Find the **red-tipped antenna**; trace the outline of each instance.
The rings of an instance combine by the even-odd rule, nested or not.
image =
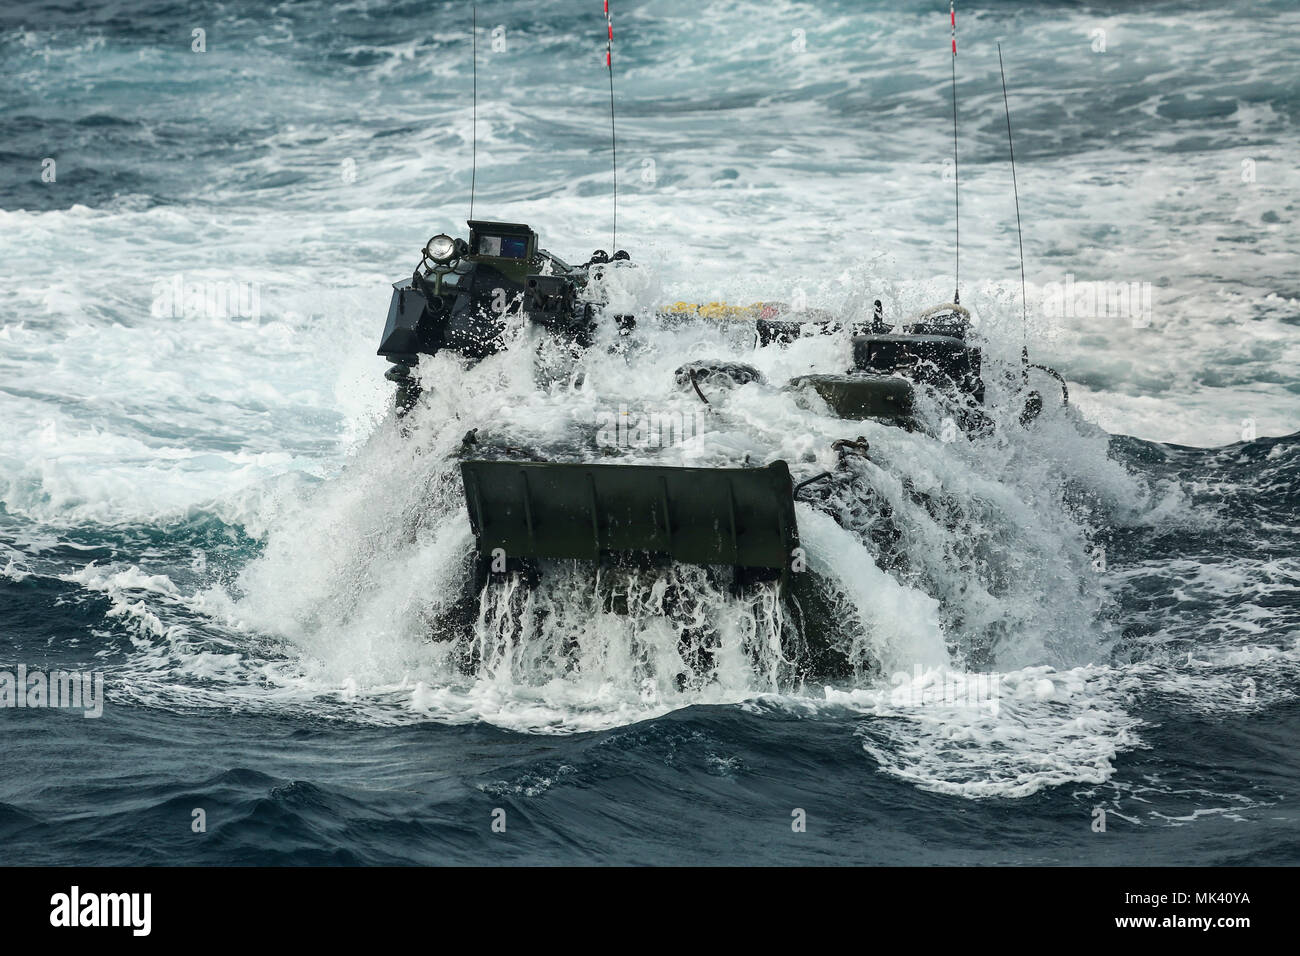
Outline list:
[[[955,0],[950,0],[951,45],[952,53],[952,93],[953,115],[954,167],[955,225],[955,280],[954,303],[959,304],[959,288],[960,254],[959,249],[960,217],[959,179],[958,166],[957,101],[955,71],[957,52],[955,9]]]
[[[612,68],[612,42],[613,34],[609,0],[604,0],[604,11],[607,23],[607,41],[606,64],[609,76],[610,99],[611,135],[611,149],[613,165],[613,210],[611,256],[617,249],[617,162],[614,103],[614,84]]]

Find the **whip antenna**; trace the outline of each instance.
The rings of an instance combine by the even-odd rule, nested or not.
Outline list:
[[[476,17],[476,2],[472,6],[472,75],[473,79],[472,108],[472,167],[471,190],[469,219],[474,219],[474,198],[476,182],[477,111],[477,40]]]
[[[613,165],[613,209],[611,255],[617,250],[617,161],[615,127],[614,96],[614,84],[612,68],[612,21],[609,4],[609,0],[604,0],[604,11],[607,23],[607,42],[606,63],[609,76],[611,133],[611,149]]]
[[[999,63],[1004,99],[1004,106],[1006,118],[1015,203],[1022,289],[1022,352],[1027,357],[1027,301],[1022,228],[1018,197],[1018,188],[1015,169],[1014,148],[1009,107],[1000,43],[998,47]]]
[[[955,288],[953,300],[954,304],[959,304],[959,284],[960,256],[959,247],[960,225],[960,208],[958,162],[957,99],[955,72],[957,49],[955,18],[955,0],[950,0],[950,13],[952,60],[952,92],[953,116],[955,224]]]

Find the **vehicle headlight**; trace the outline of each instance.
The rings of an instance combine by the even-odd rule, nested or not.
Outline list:
[[[457,248],[455,240],[450,236],[443,234],[439,234],[430,239],[426,245],[424,253],[429,260],[439,264],[445,264],[457,256]]]

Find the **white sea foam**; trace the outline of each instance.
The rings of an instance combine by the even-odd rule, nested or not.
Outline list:
[[[121,89],[183,74],[239,149],[187,167],[146,196],[133,187],[95,205],[0,210],[0,494],[6,520],[0,574],[19,585],[49,571],[108,604],[102,630],[129,640],[116,691],[160,707],[263,709],[370,722],[481,721],[537,733],[610,727],[703,702],[861,713],[865,754],[885,772],[967,796],[1020,795],[1063,782],[1106,780],[1116,754],[1141,742],[1130,696],[1145,689],[1212,711],[1239,703],[1245,677],[1256,679],[1256,706],[1278,698],[1292,669],[1275,595],[1296,586],[1295,562],[1169,562],[1102,575],[1084,500],[1112,527],[1201,528],[1219,519],[1192,510],[1177,483],[1141,483],[1106,454],[1106,431],[1208,446],[1295,430],[1300,404],[1294,383],[1299,282],[1287,209],[1298,187],[1293,120],[1264,95],[1291,83],[1287,57],[1258,57],[1255,25],[1239,11],[1196,11],[1192,32],[1155,10],[1106,17],[1067,9],[1030,23],[1035,42],[1008,45],[1029,270],[1029,348],[1069,377],[1074,412],[1050,406],[1031,432],[1014,428],[970,444],[835,419],[813,398],[750,386],[712,396],[700,439],[662,450],[660,460],[707,465],[786,458],[801,475],[836,466],[831,441],[864,433],[873,449],[853,488],[890,508],[903,540],[897,554],[868,541],[871,527],[799,505],[810,560],[835,586],[849,658],[885,669],[831,690],[799,685],[770,639],[786,625],[766,594],[744,606],[706,580],[689,578],[708,654],[686,662],[649,580],[627,589],[632,615],[607,614],[590,577],[557,568],[532,600],[552,613],[545,635],[515,631],[518,593],[487,595],[474,629],[480,658],[467,672],[437,628],[469,577],[470,534],[450,456],[467,429],[541,453],[563,444],[576,456],[598,414],[618,404],[699,411],[694,396],[670,391],[671,371],[687,357],[751,360],[773,382],[848,366],[847,340],[829,335],[753,352],[727,328],[659,329],[648,310],[668,300],[795,299],[851,319],[880,299],[895,317],[952,296],[943,14],[725,0],[705,22],[677,1],[637,14],[660,51],[620,58],[620,241],[644,268],[611,271],[609,301],[646,318],[630,364],[599,349],[550,383],[534,378],[534,338],[468,372],[446,355],[421,364],[428,392],[405,441],[384,419],[389,393],[373,351],[391,282],[408,271],[430,233],[456,230],[466,203],[470,111],[462,96],[467,50],[450,25],[428,40],[364,43],[342,36],[329,71],[296,61],[291,20],[205,60],[31,26],[5,37],[18,92],[75,118],[122,112],[154,140],[193,120],[194,97],[140,114]],[[548,248],[574,261],[608,242],[602,81],[579,31],[541,19],[493,64],[503,89],[532,89],[527,104],[486,91],[479,105],[478,214],[533,223]],[[963,25],[963,302],[973,309],[989,363],[1014,369],[1022,339],[1012,206],[992,45],[1009,21],[978,12]],[[223,574],[200,574],[153,544],[66,572],[86,527],[131,534],[212,518],[257,540],[259,556]],[[920,665],[928,676],[991,672],[1007,691],[998,715],[899,707],[887,675]],[[1052,317],[1041,308],[1045,287],[1070,275],[1081,281],[1153,283],[1151,325],[1098,316]],[[258,286],[258,319],[155,315],[153,283],[177,273]],[[1138,665],[1114,666],[1113,589],[1155,580],[1187,598],[1149,629]],[[1089,77],[1134,99],[1099,103],[1064,75]],[[1295,36],[1295,11],[1277,12],[1274,35]],[[1207,622],[1195,608],[1207,599],[1221,609]],[[1099,26],[1111,52],[1089,48]]]

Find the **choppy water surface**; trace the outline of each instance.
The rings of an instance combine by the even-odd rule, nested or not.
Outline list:
[[[462,230],[469,203],[468,5],[411,3],[5,8],[0,23],[0,668],[102,670],[108,699],[100,721],[58,711],[7,710],[0,813],[6,861],[137,863],[578,862],[1297,863],[1295,728],[1300,670],[1299,379],[1300,278],[1294,257],[1300,15],[1287,4],[973,5],[961,14],[962,300],[974,310],[1000,429],[973,442],[838,420],[808,397],[752,384],[701,403],[671,385],[677,365],[704,356],[752,362],[772,383],[849,364],[843,335],[759,349],[727,326],[667,326],[649,317],[665,301],[800,299],[849,320],[881,298],[895,315],[948,299],[953,285],[946,3],[726,3],[615,4],[620,173],[619,242],[639,265],[609,280],[612,302],[645,318],[628,350],[599,344],[570,364],[520,329],[518,347],[470,369],[446,355],[421,366],[428,393],[401,433],[375,349],[391,282],[409,271],[429,234]],[[833,466],[832,440],[865,434],[872,458],[797,509],[802,541],[834,611],[814,637],[850,665],[825,674],[790,653],[788,611],[766,589],[741,599],[699,569],[628,579],[555,565],[537,589],[467,594],[471,538],[454,459],[464,432],[540,455],[586,456],[599,420],[621,407],[682,413],[701,427],[692,441],[630,457],[702,465],[785,459],[800,478]],[[478,216],[529,222],[557,254],[576,261],[609,242],[608,116],[602,15],[566,4],[480,3]],[[1036,357],[1065,371],[1075,401],[1024,430],[1003,398],[1025,334]],[[1028,331],[1023,331],[996,42],[1007,60],[1030,282]],[[1087,290],[1137,283],[1151,306],[1132,315],[1086,314]],[[234,281],[237,314],[187,309],[173,288]],[[981,680],[997,688],[997,708],[951,700]],[[191,833],[192,808],[208,811],[208,833]],[[507,810],[507,833],[490,832],[493,808]],[[791,832],[792,809],[807,810],[807,833]],[[1067,281],[1084,295],[1057,309]]]

